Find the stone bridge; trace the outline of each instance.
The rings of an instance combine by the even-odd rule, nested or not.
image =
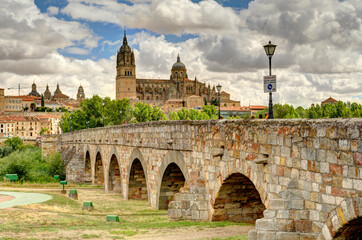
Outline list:
[[[103,185],[106,192],[119,192],[124,199],[146,199],[153,208],[168,209],[170,219],[185,219],[207,221],[238,221],[256,223],[256,228],[249,232],[249,240],[260,239],[296,239],[300,240],[359,239],[362,235],[362,119],[334,119],[332,120],[232,120],[210,121],[177,121],[155,122],[83,130],[64,134],[57,138],[43,139],[42,146],[45,151],[58,148],[67,164],[66,171],[68,181],[92,183],[96,185]]]

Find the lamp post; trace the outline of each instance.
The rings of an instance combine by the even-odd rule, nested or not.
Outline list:
[[[104,109],[105,103],[106,102],[102,101],[103,111],[103,128],[104,126]]]
[[[263,46],[267,56],[268,56],[269,60],[269,76],[271,76],[271,60],[273,55],[275,51],[275,49],[277,45],[271,44],[271,41],[268,42],[270,43],[264,46]],[[269,119],[273,119],[273,109],[272,96],[272,92],[269,92]]]
[[[70,133],[72,130],[72,116],[70,116]]]
[[[120,124],[122,125],[123,124],[122,117],[122,110],[120,110]]]
[[[89,127],[89,121],[86,122],[87,130]]]
[[[218,103],[219,107],[219,118],[218,119],[222,118],[221,117],[220,111],[221,105],[220,98],[220,94],[222,86],[219,84],[216,86],[218,93],[218,99],[219,105]]]

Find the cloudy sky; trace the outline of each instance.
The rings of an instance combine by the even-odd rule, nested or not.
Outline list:
[[[182,0],[0,0],[0,87],[6,89],[6,95],[17,95],[17,89],[18,83],[23,87],[21,94],[28,94],[33,81],[37,84],[39,92],[44,92],[47,83],[53,93],[58,82],[64,93],[74,98],[80,84],[84,87],[86,96],[96,95],[114,97],[115,73],[115,56],[122,42],[123,30],[126,29],[129,44],[134,50],[136,58],[136,78],[153,78],[168,79],[172,65],[179,53],[187,68],[189,78],[216,85],[220,83],[225,91],[230,92],[232,99],[240,100],[242,105],[257,104],[267,105],[268,97],[263,91],[263,76],[268,74],[268,60],[262,47],[270,40],[278,46],[272,60],[272,72],[277,75],[277,93],[273,94],[274,102],[291,104],[306,107],[330,97],[340,100],[362,102],[362,5],[360,0]]]

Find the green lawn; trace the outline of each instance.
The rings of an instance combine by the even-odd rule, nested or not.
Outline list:
[[[16,207],[12,209],[2,209],[0,212],[0,239],[112,239],[128,239],[134,236],[147,236],[150,234],[164,234],[177,231],[186,234],[189,232],[215,228],[227,228],[233,226],[247,227],[251,225],[241,223],[225,222],[207,222],[185,221],[170,221],[166,210],[156,210],[151,208],[146,201],[132,200],[122,200],[120,194],[106,194],[103,190],[95,189],[78,189],[79,200],[73,200],[62,194],[58,191],[42,191],[40,192],[52,195],[53,199],[44,203]],[[91,211],[82,210],[82,205],[83,201],[92,201],[95,209]],[[106,215],[118,215],[121,223],[106,222]],[[238,235],[227,238],[208,238],[217,240],[226,239],[247,239],[246,235]],[[33,185],[31,191],[36,192]]]

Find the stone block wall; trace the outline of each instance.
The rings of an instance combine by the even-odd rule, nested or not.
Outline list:
[[[42,154],[43,156],[48,155],[52,155],[59,151],[61,146],[60,139],[60,135],[52,135],[48,134],[50,135],[41,135],[41,142]]]
[[[136,156],[141,160],[144,173],[146,195],[152,207],[157,207],[162,188],[161,184],[167,166],[173,162],[180,168],[185,179],[185,184],[168,205],[170,219],[210,220],[219,218],[236,219],[256,219],[256,229],[249,234],[249,239],[331,239],[349,222],[361,217],[362,209],[360,198],[362,189],[362,121],[358,119],[329,119],[327,120],[233,120],[211,121],[179,121],[157,122],[84,130],[63,135],[61,139],[62,145],[74,145],[80,148],[89,149],[92,160],[92,172],[97,152],[101,152],[104,169],[104,180],[108,182],[109,163],[114,146],[122,176],[123,195],[132,190],[133,180],[129,177],[131,165]],[[243,187],[250,188],[249,195],[244,195],[243,188],[229,183],[227,179],[236,172],[252,182],[243,181]],[[239,210],[246,199],[256,199],[258,192],[261,204],[257,205],[257,212]],[[237,204],[222,205],[224,196],[238,191],[243,197],[235,196]],[[264,206],[265,211],[261,214]]]

